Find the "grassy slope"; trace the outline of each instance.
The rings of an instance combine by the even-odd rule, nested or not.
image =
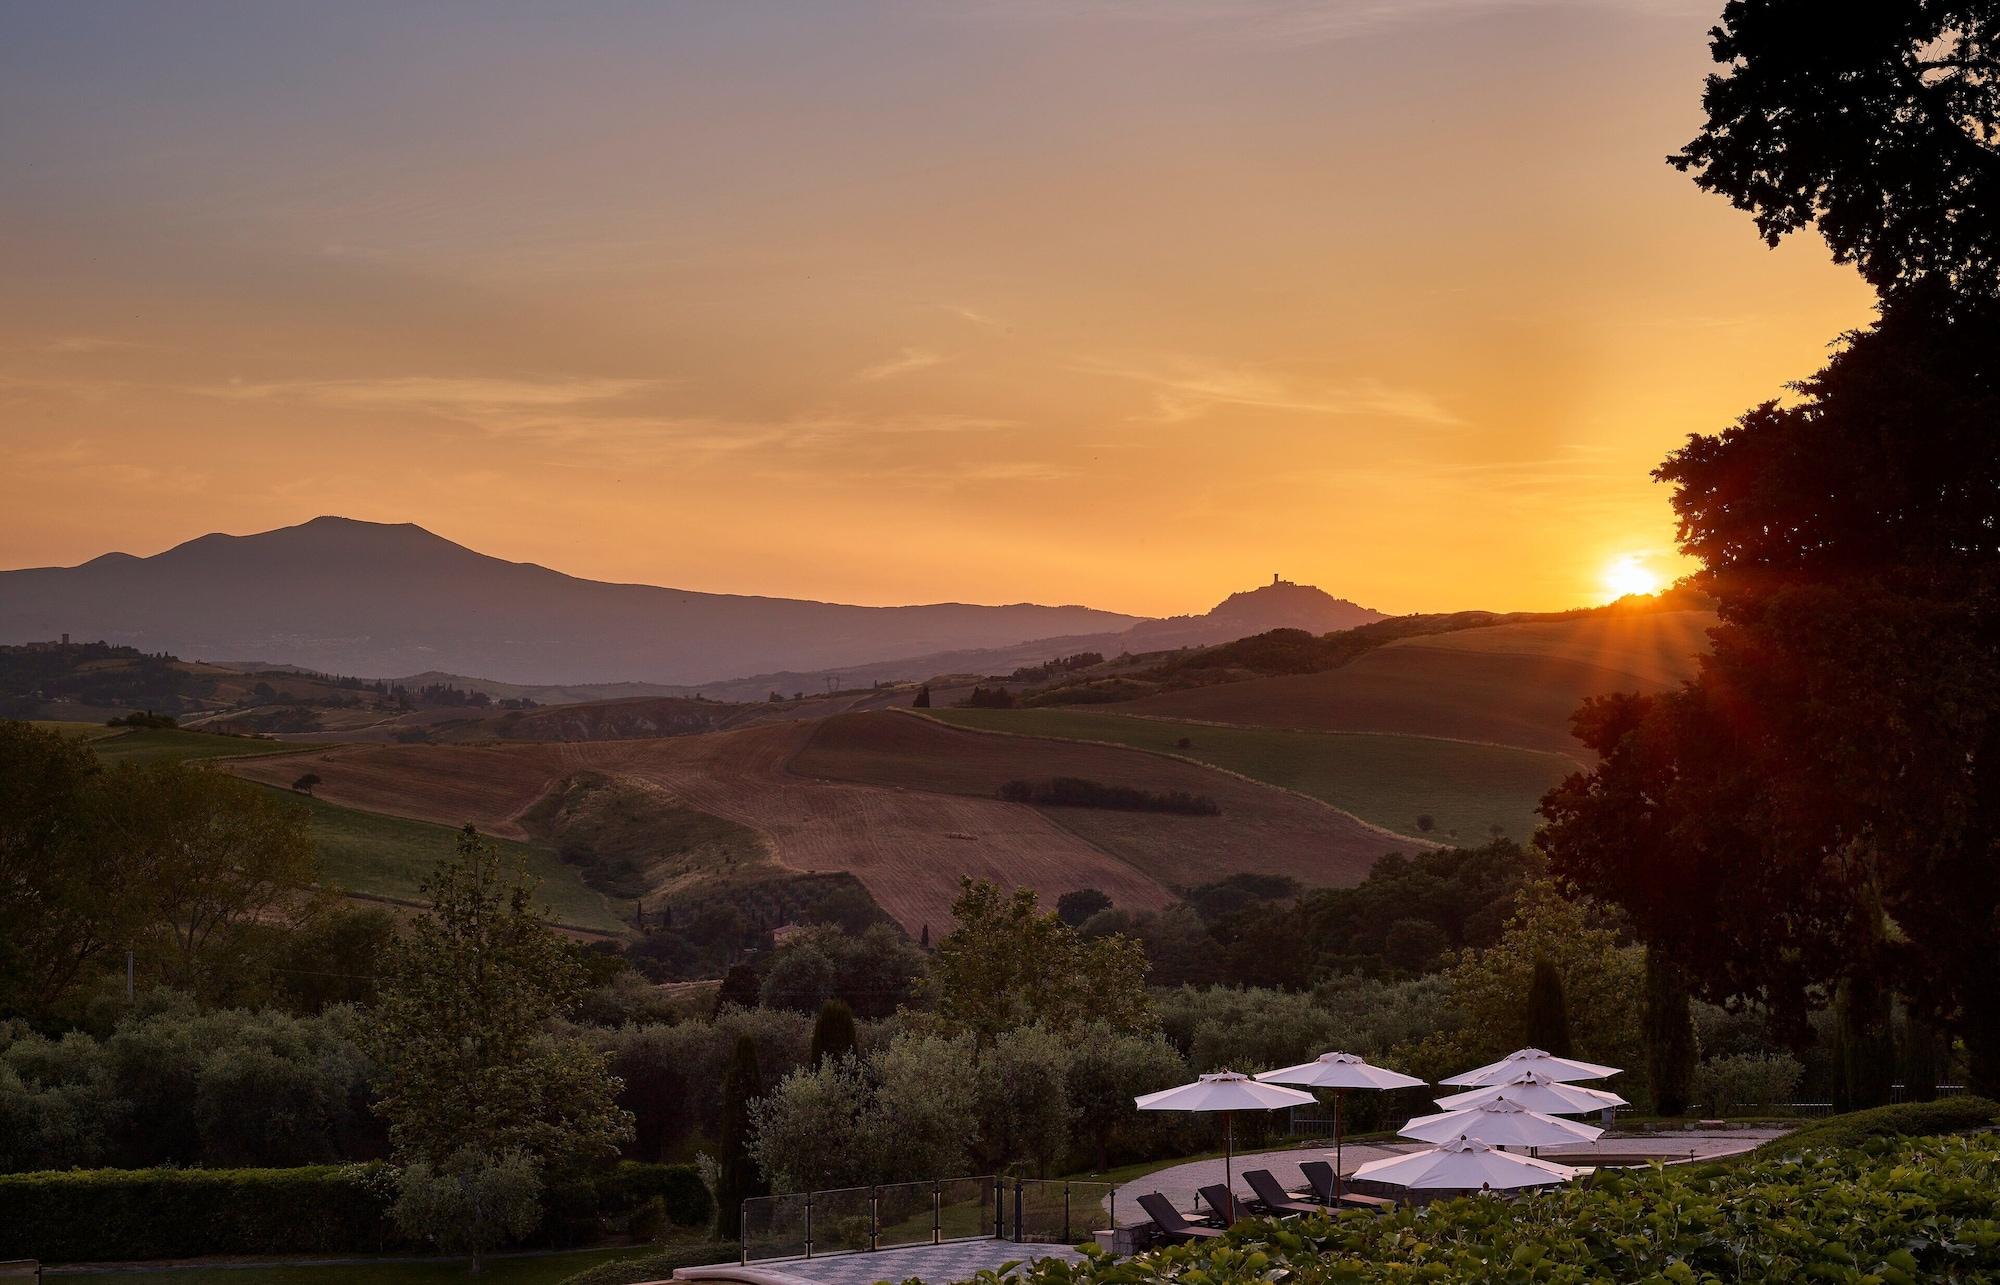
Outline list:
[[[1181,790],[1217,800],[1220,816],[1191,816],[1084,807],[1039,807],[1038,813],[1166,886],[1199,884],[1245,870],[1287,874],[1313,885],[1346,886],[1359,882],[1379,857],[1400,847],[1398,840],[1300,797],[1185,762],[1110,746],[970,734],[930,720],[891,711],[837,716],[822,722],[808,745],[790,761],[793,773],[907,790],[957,793],[991,801],[1006,780],[1068,776],[1155,791]]]
[[[1079,710],[934,710],[932,715],[955,725],[1039,736],[1103,741],[1177,754],[1319,798],[1376,825],[1417,836],[1415,817],[1426,812],[1436,819],[1435,839],[1455,829],[1461,841],[1485,841],[1490,824],[1499,824],[1508,836],[1522,841],[1533,833],[1535,805],[1543,793],[1575,767],[1563,756],[1533,751],[1400,735],[1310,732],[1197,725]],[[1175,745],[1183,736],[1193,743],[1183,749]]]
[[[452,850],[456,832],[452,827],[347,808],[314,799],[300,799],[312,809],[311,830],[319,850],[326,878],[343,890],[405,900],[420,899],[420,881],[436,861]],[[520,860],[540,882],[539,894],[558,923],[615,932],[624,927],[618,911],[605,896],[587,886],[576,868],[562,863],[549,847],[492,838],[504,855]]]
[[[1139,698],[1119,711],[1195,721],[1302,730],[1387,733],[1471,740],[1574,755],[1580,752],[1569,731],[1569,718],[1585,697],[1615,691],[1660,690],[1692,672],[1714,616],[1700,610],[1627,613],[1481,627],[1390,642],[1331,669],[1198,687]]]

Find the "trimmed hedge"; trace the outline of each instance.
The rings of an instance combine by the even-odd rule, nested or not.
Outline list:
[[[390,1197],[385,1167],[379,1164],[272,1169],[220,1170],[181,1169],[56,1171],[0,1175],[0,1258],[25,1257],[56,1261],[190,1257],[198,1255],[345,1252],[383,1249],[391,1236],[385,1216]]]
[[[667,1218],[673,1224],[686,1227],[706,1226],[713,1221],[715,1210],[712,1198],[695,1167],[687,1164],[660,1164],[623,1161],[596,1179],[599,1212],[615,1214],[627,1213],[657,1196],[663,1202]]]
[[[1222,1237],[1113,1260],[1095,1254],[1081,1264],[1048,1258],[1016,1271],[1005,1285],[1412,1285],[1417,1282],[1535,1285],[1605,1281],[1671,1283],[1751,1281],[1776,1285],[1909,1285],[2000,1280],[2000,1137],[1974,1135],[1871,1140],[1861,1149],[1812,1150],[1799,1159],[1774,1158],[1735,1168],[1674,1166],[1630,1171],[1599,1169],[1593,1180],[1507,1201],[1472,1196],[1379,1214],[1355,1211],[1285,1220],[1242,1219]],[[976,1285],[1002,1285],[992,1273],[979,1273]]]
[[[733,1242],[711,1242],[701,1244],[677,1246],[641,1257],[602,1264],[565,1279],[560,1285],[633,1285],[665,1279],[680,1268],[737,1261],[740,1246]]]
[[[1794,1155],[1810,1150],[1854,1147],[1869,1139],[1926,1136],[1964,1131],[2000,1122],[2000,1103],[1976,1096],[1965,1095],[1920,1103],[1904,1103],[1861,1110],[1822,1119],[1759,1146],[1750,1155],[1756,1159]]]
[[[194,1257],[203,1255],[377,1252],[403,1243],[386,1216],[394,1197],[389,1167],[375,1161],[369,1164],[240,1170],[178,1169],[49,1171],[0,1175],[0,1258],[31,1257],[50,1262]],[[600,1237],[606,1219],[620,1220],[657,1198],[671,1223],[704,1228],[713,1219],[713,1203],[694,1166],[624,1162],[580,1182],[548,1190],[542,1241],[585,1243]]]

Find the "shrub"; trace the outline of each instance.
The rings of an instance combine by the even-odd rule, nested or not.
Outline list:
[[[713,1217],[713,1201],[695,1166],[686,1164],[654,1164],[625,1161],[602,1173],[595,1181],[599,1212],[615,1216],[627,1215],[653,1200],[660,1200],[665,1217],[673,1224],[685,1227],[706,1226]]]
[[[1245,1219],[1221,1239],[1169,1248],[1120,1262],[1043,1260],[1017,1273],[1024,1285],[1143,1285],[1148,1282],[1199,1281],[1207,1285],[1262,1285],[1280,1279],[1299,1285],[1367,1285],[1371,1282],[1694,1281],[1986,1281],[2000,1274],[2000,1137],[1914,1138],[1872,1154],[1848,1150],[1727,1167],[1599,1170],[1592,1182],[1507,1200],[1467,1196],[1380,1215],[1355,1211],[1287,1220]]]
[[[0,1175],[0,1258],[23,1256],[51,1261],[167,1258],[211,1254],[267,1254],[349,1252],[385,1248],[389,1238],[385,1218],[390,1192],[379,1164],[239,1170],[77,1170]]]
[[[468,1147],[438,1166],[419,1159],[402,1168],[397,1180],[398,1197],[390,1212],[393,1220],[409,1237],[428,1240],[446,1253],[469,1253],[475,1273],[485,1252],[517,1241],[533,1231],[542,1218],[541,1198],[543,1190],[539,1164],[533,1157],[519,1149],[491,1156]]]
[[[1719,1116],[1751,1109],[1765,1109],[1790,1100],[1803,1074],[1803,1068],[1797,1060],[1786,1054],[1767,1055],[1741,1055],[1711,1059],[1696,1066],[1691,1086],[1693,1097],[1703,1110]]]
[[[1856,1147],[1871,1139],[1932,1135],[1976,1128],[2000,1122],[2000,1104],[1984,1098],[1968,1095],[1921,1103],[1906,1103],[1873,1108],[1819,1120],[1783,1137],[1764,1143],[1751,1154],[1755,1157],[1790,1156],[1821,1149]]]

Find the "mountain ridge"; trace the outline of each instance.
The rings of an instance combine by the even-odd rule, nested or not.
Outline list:
[[[210,532],[148,557],[112,553],[72,566],[0,571],[0,641],[34,641],[57,636],[104,637],[183,656],[268,656],[326,672],[379,675],[442,669],[525,683],[655,682],[698,685],[758,669],[821,668],[953,649],[1015,644],[1040,637],[1130,626],[1141,618],[1074,605],[939,603],[876,607],[589,580],[533,563],[507,561],[457,544],[414,523],[386,524],[329,516],[244,537]]]

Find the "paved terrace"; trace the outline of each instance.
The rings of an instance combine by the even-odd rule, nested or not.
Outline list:
[[[983,1239],[818,1257],[763,1261],[746,1266],[727,1265],[680,1269],[674,1279],[743,1282],[749,1285],[873,1285],[880,1281],[899,1282],[915,1277],[933,1285],[966,1281],[983,1269],[996,1269],[1007,1262],[1053,1258],[1072,1260],[1081,1258],[1074,1249],[1061,1245],[1029,1244]]]
[[[1594,1144],[1561,1147],[1565,1162],[1588,1164],[1582,1157],[1592,1153],[1623,1157],[1636,1154],[1657,1155],[1664,1160],[1711,1159],[1746,1151],[1787,1131],[1773,1128],[1745,1128],[1708,1131],[1608,1134]],[[1121,1224],[1144,1219],[1137,1197],[1156,1191],[1165,1194],[1181,1209],[1192,1209],[1199,1187],[1224,1181],[1224,1160],[1217,1158],[1174,1166],[1125,1183],[1116,1190],[1117,1212]],[[1240,1154],[1233,1161],[1236,1193],[1247,1200],[1251,1193],[1240,1176],[1248,1169],[1267,1168],[1287,1187],[1305,1186],[1299,1167],[1300,1161],[1335,1158],[1331,1147],[1291,1149]],[[1428,1143],[1402,1141],[1385,1144],[1347,1144],[1342,1151],[1343,1172],[1349,1176],[1363,1163],[1424,1149]]]

